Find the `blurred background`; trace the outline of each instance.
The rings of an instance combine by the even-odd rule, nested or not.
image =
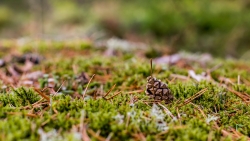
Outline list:
[[[241,58],[249,58],[250,54],[250,1],[248,0],[162,0],[108,0],[106,1],[96,0],[20,0],[0,0],[0,39],[10,39],[23,37],[49,39],[57,39],[88,38],[96,40],[106,38],[116,37],[124,40],[136,42],[142,42],[151,45],[156,45],[164,50],[168,49],[170,53],[176,52],[180,50],[185,50],[191,52],[207,52],[218,57]]]

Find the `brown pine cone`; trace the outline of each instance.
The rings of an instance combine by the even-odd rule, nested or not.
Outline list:
[[[150,76],[146,78],[148,79],[147,80],[146,91],[145,91],[147,95],[148,95],[155,100],[160,100],[165,101],[166,104],[171,103],[173,100],[173,96],[170,90],[167,85],[167,84],[164,83],[151,76]]]

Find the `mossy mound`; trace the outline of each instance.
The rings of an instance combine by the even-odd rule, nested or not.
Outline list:
[[[238,60],[230,60],[212,59],[204,64],[197,61],[190,62],[186,59],[186,65],[179,65],[183,60],[170,64],[166,63],[160,65],[155,63],[153,69],[153,76],[166,83],[174,96],[173,102],[167,105],[162,102],[155,102],[145,94],[146,78],[151,75],[149,59],[137,52],[124,52],[118,49],[114,55],[107,55],[104,48],[96,48],[91,42],[59,42],[36,42],[37,48],[29,48],[32,44],[21,45],[9,44],[9,54],[14,47],[20,53],[35,52],[44,57],[40,64],[34,66],[30,69],[16,76],[8,69],[13,65],[13,61],[9,61],[0,70],[5,77],[1,74],[0,87],[0,140],[107,140],[228,140],[249,140],[250,134],[250,108],[249,104],[250,84],[250,63]],[[194,70],[196,77],[202,77],[202,80],[198,80],[190,74],[189,70]],[[38,70],[43,74],[36,78],[33,76]],[[95,75],[91,81],[89,80],[94,73]],[[205,72],[207,75],[197,75]],[[23,65],[15,63],[15,65]]]

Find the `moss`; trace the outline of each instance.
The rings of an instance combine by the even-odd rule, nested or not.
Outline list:
[[[85,46],[85,42],[71,43],[51,43],[45,42],[39,45],[39,52],[46,57],[46,61],[35,67],[34,70],[39,70],[44,69],[46,74],[37,81],[41,88],[47,87],[48,83],[48,78],[52,77],[55,81],[55,91],[60,90],[57,94],[52,97],[51,108],[48,102],[44,100],[45,105],[38,107],[31,106],[42,98],[38,93],[34,92],[32,88],[24,87],[19,87],[15,89],[10,89],[0,90],[0,140],[40,140],[40,135],[37,130],[40,129],[47,133],[55,130],[57,135],[66,140],[76,140],[82,123],[86,124],[87,132],[92,140],[98,140],[88,130],[92,130],[104,138],[112,135],[111,140],[132,140],[139,139],[143,135],[148,141],[160,139],[167,140],[208,140],[209,137],[213,140],[234,140],[233,137],[226,137],[222,135],[221,129],[228,131],[232,128],[244,135],[238,140],[246,140],[250,135],[250,112],[250,106],[246,104],[238,97],[223,87],[219,85],[219,77],[221,76],[229,78],[233,80],[233,84],[227,85],[239,92],[250,94],[250,89],[246,80],[250,80],[249,70],[247,69],[248,63],[240,63],[236,61],[216,60],[207,64],[207,68],[200,68],[198,63],[193,65],[197,74],[223,62],[223,66],[211,72],[212,77],[217,83],[205,80],[198,82],[191,79],[184,81],[176,79],[169,82],[171,73],[188,76],[188,70],[184,68],[176,66],[171,66],[166,68],[156,65],[154,67],[154,76],[167,83],[174,97],[174,102],[168,105],[162,104],[171,112],[174,117],[170,116],[161,106],[159,111],[163,113],[162,122],[158,121],[157,117],[152,116],[152,103],[146,102],[151,100],[143,91],[136,93],[129,93],[136,90],[144,90],[146,83],[146,77],[151,75],[150,66],[147,59],[135,56],[125,57],[123,55],[116,57],[108,57],[104,56],[102,51],[88,47],[73,47],[76,45]],[[74,95],[81,95],[87,86],[75,83],[77,76],[80,72],[85,72],[90,76],[96,73],[96,77],[91,81],[85,99]],[[179,107],[185,100],[205,88],[208,90],[189,103]],[[111,98],[116,92],[121,91],[120,94],[106,101],[102,96],[109,91],[114,84],[117,86],[105,98]],[[68,58],[64,57],[64,51],[73,53],[82,51],[91,52],[88,54],[80,55],[76,53]],[[49,49],[49,45],[55,45],[60,51],[58,56],[54,57],[56,49]],[[207,122],[208,115],[218,117],[218,119]],[[241,84],[237,84],[237,76],[241,75]],[[215,122],[221,128],[219,129],[214,127]],[[165,126],[164,130],[159,128],[158,125]],[[91,94],[97,90],[96,97]],[[37,117],[27,116],[34,113]],[[73,71],[73,65],[78,68]],[[59,88],[64,80],[61,90]],[[108,72],[104,69],[108,68]],[[84,117],[82,114],[84,110]]]
[[[14,89],[13,90],[14,94],[18,97],[17,98],[23,106],[32,104],[38,101],[40,98],[33,90],[24,88],[25,87],[20,87],[22,88]]]

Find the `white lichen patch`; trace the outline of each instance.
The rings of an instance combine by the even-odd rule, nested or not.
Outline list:
[[[124,115],[121,115],[119,112],[117,115],[113,117],[117,122],[119,124],[125,123],[124,122]]]
[[[217,116],[212,115],[208,115],[208,117],[206,118],[206,122],[208,125],[211,121],[215,121],[220,118]]]
[[[166,116],[162,110],[155,104],[154,104],[152,108],[150,113],[151,117],[155,118],[155,122],[156,126],[159,131],[165,131],[169,129],[169,127],[168,127],[166,122],[164,120],[165,116]]]
[[[40,129],[42,128],[38,129],[38,133],[40,136],[40,141],[59,141],[63,139],[62,135],[61,137],[60,135],[56,130],[52,130],[48,132],[46,132],[42,129]]]

